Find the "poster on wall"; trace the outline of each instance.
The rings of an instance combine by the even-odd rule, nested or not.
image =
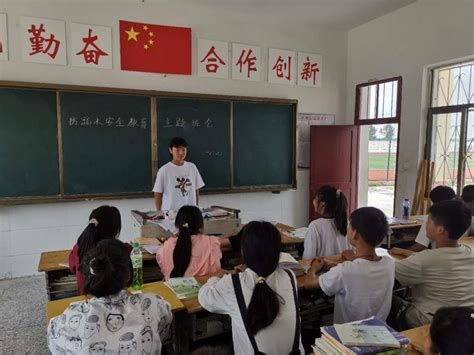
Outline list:
[[[46,64],[67,65],[66,52],[66,46],[65,23],[64,21],[46,19],[29,17],[20,17],[20,32],[22,51],[22,58],[24,62],[29,62]]]
[[[71,64],[74,66],[105,69],[112,69],[112,59],[113,55],[112,48],[112,32],[110,27],[98,26],[74,23],[71,23]]]
[[[269,48],[268,61],[268,79],[269,83],[284,84],[291,85],[295,85],[296,81],[296,53],[292,51],[275,49]]]
[[[302,113],[298,113],[297,121],[298,135],[298,168],[309,168],[310,162],[310,127],[317,125],[335,125],[335,114]]]
[[[198,53],[197,60],[198,76],[224,79],[228,79],[229,75],[228,70],[229,66],[228,55],[228,43],[226,42],[202,39],[198,39]]]
[[[232,79],[238,80],[253,81],[261,81],[261,48],[257,46],[233,43],[232,46]]]
[[[8,46],[7,27],[7,18],[6,14],[4,14],[0,13],[0,61],[8,61]]]
[[[300,86],[320,88],[322,87],[322,56],[317,54],[306,53],[298,52],[298,85]]]

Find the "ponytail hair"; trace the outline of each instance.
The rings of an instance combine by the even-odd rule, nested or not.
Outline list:
[[[277,228],[269,222],[263,222],[253,221],[245,226],[242,233],[242,252],[244,263],[258,275],[258,280],[254,288],[250,302],[248,306],[246,321],[249,326],[250,331],[254,336],[261,330],[272,324],[279,312],[280,306],[280,296],[266,283],[265,278],[274,272],[279,265],[279,261],[281,249],[281,235]]]
[[[99,242],[96,247],[86,254],[81,262],[80,269],[84,276],[85,280],[84,290],[86,294],[90,294],[96,297],[102,297],[115,294],[129,286],[132,282],[131,273],[132,267],[129,253],[124,243],[116,239],[107,239]]]
[[[331,186],[324,185],[317,191],[316,198],[318,203],[323,202],[325,203],[325,209],[326,213],[334,216],[337,230],[344,236],[347,234],[347,210],[348,206],[346,197],[341,191]]]
[[[201,234],[203,226],[203,219],[201,211],[196,206],[182,206],[178,212],[175,221],[175,226],[178,230],[178,237],[176,245],[173,252],[173,263],[174,267],[169,277],[183,277],[189,265],[191,259],[192,245],[191,235]]]
[[[90,215],[88,226],[83,231],[78,239],[78,251],[79,261],[102,240],[109,239],[114,239],[119,236],[121,229],[121,216],[119,210],[115,207],[104,205],[93,210]]]

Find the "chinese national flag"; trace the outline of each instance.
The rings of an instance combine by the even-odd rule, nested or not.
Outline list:
[[[121,67],[122,70],[188,75],[192,75],[192,55],[191,28],[176,27],[156,25],[125,21],[120,20],[120,45]]]

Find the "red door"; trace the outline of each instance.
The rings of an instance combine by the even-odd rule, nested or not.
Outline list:
[[[358,126],[312,126],[310,139],[310,221],[317,218],[312,202],[316,192],[321,186],[326,185],[334,186],[342,191],[345,195],[348,201],[349,213],[357,208],[358,170],[359,138],[359,130]]]

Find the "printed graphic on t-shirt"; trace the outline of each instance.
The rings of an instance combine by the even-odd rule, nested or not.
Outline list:
[[[176,190],[177,188],[181,194],[182,197],[184,197],[188,196],[190,188],[191,185],[192,187],[192,184],[188,176],[179,176],[177,177],[176,178],[177,183],[175,186]]]

